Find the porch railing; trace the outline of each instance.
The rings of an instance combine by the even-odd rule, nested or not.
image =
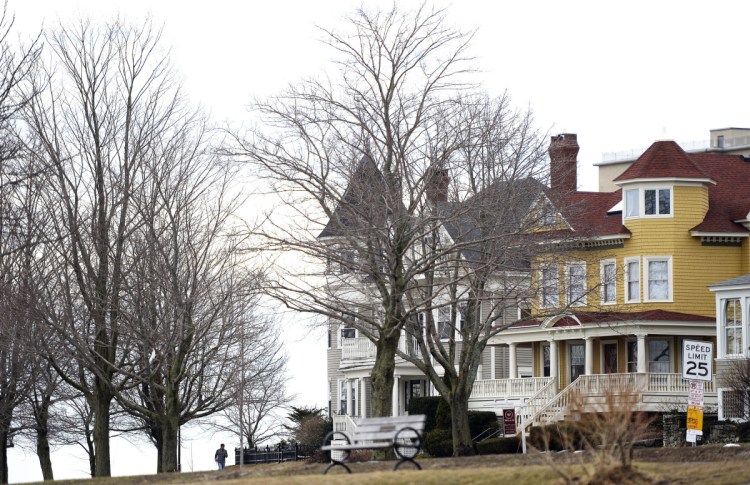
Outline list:
[[[377,349],[373,343],[367,337],[358,337],[356,338],[348,338],[342,339],[342,360],[366,360],[375,358]],[[410,355],[418,355],[419,350],[414,339],[402,337],[399,341],[399,350]]]
[[[549,382],[528,399],[525,406],[521,410],[517,419],[517,424],[520,428],[521,422],[530,423],[532,419],[555,395],[556,379],[549,377]],[[519,416],[523,414],[523,418]]]
[[[642,402],[644,393],[671,395],[687,395],[689,386],[688,381],[682,378],[681,374],[671,373],[648,373],[644,374],[632,373],[619,374],[582,375],[542,406],[535,410],[529,410],[530,419],[527,420],[527,426],[534,424],[546,424],[560,420],[568,408],[572,397],[577,394],[584,396],[601,396],[614,390],[621,394],[629,392],[638,394],[638,401]],[[704,394],[709,395],[716,395],[715,381],[705,383]]]
[[[645,391],[652,393],[661,393],[672,394],[676,393],[683,394],[688,394],[689,381],[682,378],[681,374],[665,373],[649,373],[647,384]],[[704,384],[704,394],[716,394],[716,390],[715,381],[706,381]]]
[[[534,378],[494,379],[477,380],[474,382],[471,395],[471,399],[502,398],[527,398],[536,394],[541,389],[548,385],[552,379],[551,377],[537,377]]]
[[[333,415],[333,430],[339,432],[344,432],[347,436],[351,436],[356,427],[352,417],[347,415]]]

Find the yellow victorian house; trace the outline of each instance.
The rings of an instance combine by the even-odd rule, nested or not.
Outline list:
[[[578,192],[575,174],[578,148],[576,134],[553,135],[550,147],[551,173],[550,190],[541,195],[536,206],[554,214],[550,229],[561,233],[560,244],[551,248],[549,256],[533,261],[532,314],[538,316],[517,322],[497,335],[491,344],[509,348],[511,378],[518,377],[513,357],[521,349],[532,349],[534,377],[550,379],[544,387],[520,399],[527,404],[526,417],[533,422],[546,422],[563,417],[566,399],[574,391],[596,394],[605,388],[631,389],[638,394],[642,410],[659,411],[686,407],[687,383],[681,376],[681,351],[683,339],[716,341],[716,301],[708,286],[750,272],[750,157],[711,152],[687,153],[674,141],[657,141],[613,179],[618,190],[611,192]],[[714,382],[706,383],[705,404],[710,409],[718,404]]]

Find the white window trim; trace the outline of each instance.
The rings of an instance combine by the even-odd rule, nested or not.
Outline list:
[[[557,264],[550,264],[542,267],[539,271],[540,290],[539,299],[539,308],[554,308],[559,306],[560,298],[559,273],[559,269]],[[553,270],[555,277],[553,278],[554,282],[554,301],[549,305],[546,304],[545,299],[545,287],[544,272],[546,270]]]
[[[616,259],[606,259],[600,261],[600,282],[601,286],[600,297],[600,305],[617,305],[617,270]],[[606,265],[610,265],[610,264],[614,266],[614,270],[615,272],[613,284],[614,286],[614,293],[615,297],[613,301],[605,301],[606,290],[605,285],[605,273],[604,269]]]
[[[653,219],[664,218],[673,218],[675,209],[674,204],[674,185],[663,185],[654,183],[636,188],[623,188],[622,194],[623,208],[622,216],[624,220],[631,220],[641,218]],[[626,191],[630,190],[638,190],[638,214],[634,216],[627,216],[627,208]],[[653,214],[647,215],[645,212],[645,190],[653,190],[657,191],[657,214]],[[670,214],[658,214],[658,190],[670,190]]]
[[[337,334],[338,340],[338,347],[339,349],[343,349],[343,343],[344,337],[342,336],[342,332],[346,325],[342,322],[340,322],[338,326],[338,330]],[[356,327],[348,327],[353,329],[354,331],[354,337],[355,339],[359,337],[359,332]]]
[[[673,271],[672,256],[645,256],[642,258],[643,262],[641,266],[641,286],[642,298],[644,303],[661,302],[673,302]],[[668,286],[668,295],[666,299],[651,299],[649,296],[649,288],[648,271],[650,262],[655,262],[657,261],[667,261],[668,271],[668,276],[667,280]]]
[[[519,300],[517,304],[517,320],[520,321],[522,320],[522,316],[523,310],[529,310],[530,314],[531,313],[532,309],[532,306],[530,301],[526,300]]]
[[[635,219],[640,218],[641,208],[640,193],[640,189],[634,188],[628,189],[623,189],[622,193],[623,199],[622,198],[623,206],[623,212],[622,212],[624,220]],[[629,216],[628,214],[627,193],[630,191],[635,191],[638,204],[636,215]]]
[[[747,298],[737,297],[730,297],[720,298],[720,330],[717,343],[720,344],[720,350],[716,353],[721,357],[732,359],[745,358],[748,346],[746,345],[747,329]],[[734,354],[730,354],[726,353],[726,315],[725,306],[728,301],[738,299],[740,303],[740,326],[742,337],[742,343],[740,353]]]
[[[674,187],[670,186],[656,186],[654,187],[644,187],[640,189],[639,197],[641,206],[641,217],[646,218],[673,218],[674,208],[673,197],[674,199]],[[670,196],[670,214],[659,214],[658,201],[658,190],[669,190]],[[645,194],[646,190],[652,190],[656,191],[656,214],[646,214],[645,211],[646,206],[645,203]]]
[[[582,307],[587,305],[587,295],[588,291],[587,278],[587,267],[586,262],[580,261],[573,261],[565,264],[565,300],[568,305],[572,307]],[[583,293],[581,298],[576,301],[570,301],[570,269],[573,267],[583,267]]]
[[[628,264],[633,263],[638,263],[638,273],[640,277],[641,271],[641,262],[639,257],[630,257],[624,259],[624,303],[626,304],[641,303],[642,287],[642,280],[639,280],[639,291],[638,298],[631,298],[630,292]]]

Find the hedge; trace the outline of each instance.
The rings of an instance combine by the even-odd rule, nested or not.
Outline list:
[[[513,437],[497,438],[493,438],[485,440],[476,444],[477,453],[481,455],[492,454],[519,453],[521,446],[521,442],[518,437],[512,436]]]
[[[425,434],[425,451],[433,457],[448,457],[453,455],[453,447],[452,432],[449,430],[439,429],[435,429]]]
[[[438,396],[431,396],[429,397],[414,397],[409,400],[408,413],[411,415],[417,415],[422,414],[426,415],[425,433],[429,432],[436,428],[436,419],[439,402],[444,400]]]

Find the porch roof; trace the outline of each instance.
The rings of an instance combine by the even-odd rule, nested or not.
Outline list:
[[[584,325],[599,325],[605,323],[609,324],[622,322],[635,323],[640,321],[649,322],[659,321],[672,322],[716,322],[713,317],[656,309],[638,312],[591,312],[573,311],[557,316],[548,317],[544,319],[532,319],[515,322],[508,328],[512,329],[519,328],[553,328],[570,327]],[[552,324],[544,325],[550,321],[554,319]]]

